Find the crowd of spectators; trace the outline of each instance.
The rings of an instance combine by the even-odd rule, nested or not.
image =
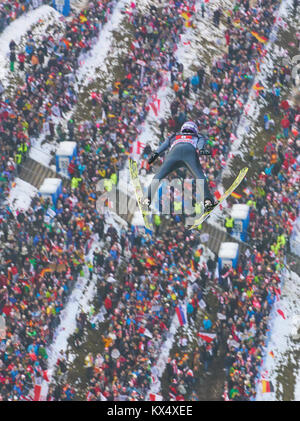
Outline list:
[[[59,125],[55,127],[54,120],[70,110],[76,102],[76,94],[74,90],[74,73],[79,68],[80,56],[88,51],[98,35],[116,3],[115,1],[104,1],[102,2],[91,2],[90,7],[66,22],[66,30],[62,35],[58,26],[52,35],[46,35],[39,39],[35,39],[29,30],[26,35],[25,47],[21,49],[13,39],[10,43],[10,69],[15,71],[15,62],[19,63],[17,68],[24,79],[24,85],[17,90],[13,100],[6,96],[4,89],[0,89],[0,129],[1,133],[0,144],[2,156],[1,167],[2,178],[1,189],[1,195],[11,185],[10,181],[26,159],[33,138],[38,138],[43,131],[46,135],[46,139],[54,137],[57,131],[58,140],[64,140]],[[12,165],[13,160],[16,165]],[[71,122],[68,127],[72,126]]]
[[[194,395],[194,379],[199,377],[199,366],[207,372],[213,356],[223,351],[225,342],[226,357],[225,361],[226,381],[224,397],[231,400],[254,400],[261,366],[267,341],[268,319],[272,306],[280,296],[281,271],[284,266],[284,254],[289,251],[289,239],[295,219],[299,213],[299,192],[294,187],[299,181],[299,136],[300,106],[282,98],[284,90],[294,84],[289,67],[276,66],[267,81],[268,86],[263,86],[259,94],[268,100],[275,118],[277,114],[281,115],[279,123],[280,131],[274,135],[274,122],[269,116],[264,121],[273,121],[271,125],[265,125],[265,134],[270,138],[265,147],[263,156],[257,159],[261,171],[257,179],[250,182],[250,189],[245,189],[247,198],[243,200],[250,206],[250,217],[249,234],[251,247],[245,256],[240,256],[237,271],[226,266],[221,272],[217,284],[219,288],[212,288],[218,300],[217,314],[222,316],[216,319],[210,331],[217,334],[217,339],[208,343],[200,338],[198,357],[187,357],[182,363],[182,354],[178,352],[168,367],[170,383],[169,397],[179,399]],[[229,45],[228,54],[218,60],[204,84],[211,89],[208,101],[199,100],[195,114],[188,111],[187,93],[189,84],[177,75],[176,83],[182,82],[182,94],[177,97],[172,119],[166,123],[178,130],[181,123],[179,110],[186,109],[182,121],[198,114],[198,122],[208,134],[213,157],[202,159],[202,164],[207,174],[211,174],[211,187],[215,186],[215,180],[226,162],[236,122],[240,112],[239,106],[247,101],[250,90],[254,88],[252,84],[252,76],[259,56],[264,54],[263,43],[249,42],[249,34],[233,27],[226,32],[226,40]],[[273,19],[273,14],[277,4],[263,3],[253,14],[253,9],[248,8],[248,15],[238,14],[239,24],[250,26],[254,32],[258,31],[257,23],[264,18],[265,31],[264,35],[268,37]],[[198,74],[198,84],[202,89],[203,81],[203,68]],[[197,76],[190,81],[193,89],[197,93]],[[250,150],[250,160],[254,161]],[[186,394],[181,393],[184,387]]]
[[[2,33],[7,26],[23,14],[29,11],[37,8],[43,4],[50,4],[50,0],[17,0],[11,1],[7,0],[0,3],[0,33]]]
[[[164,82],[164,73],[170,71],[176,98],[171,105],[171,118],[161,122],[161,132],[177,130],[187,118],[196,118],[202,130],[208,134],[213,157],[201,162],[209,176],[212,189],[229,151],[232,131],[251,89],[251,79],[264,46],[250,31],[268,37],[278,2],[266,1],[251,9],[248,1],[240,1],[227,19],[226,39],[228,52],[214,63],[209,76],[204,69],[199,69],[194,78],[184,79],[184,71],[173,56],[186,20],[178,12],[173,2],[163,8],[163,13],[141,14],[133,7],[129,16],[136,29],[136,38],[124,66],[126,76],[96,102],[94,106],[102,106],[107,118],[101,123],[95,119],[80,125],[75,133],[71,122],[68,127],[68,138],[78,141],[79,159],[68,168],[73,181],[71,189],[65,189],[57,202],[55,218],[46,217],[51,204],[35,198],[29,209],[14,215],[9,208],[3,209],[1,223],[4,246],[1,251],[1,312],[6,317],[7,333],[0,350],[1,398],[15,400],[29,393],[38,377],[46,378],[47,360],[46,348],[51,342],[61,311],[73,285],[83,268],[88,245],[93,234],[104,240],[104,218],[97,213],[95,202],[95,183],[106,176],[116,183],[117,170],[122,167],[149,108],[149,99]],[[87,400],[144,400],[153,379],[152,368],[157,361],[161,344],[168,336],[168,330],[177,305],[185,300],[191,268],[191,260],[200,274],[195,283],[189,307],[189,323],[197,319],[198,307],[207,277],[212,281],[214,262],[197,267],[197,258],[191,252],[198,244],[197,235],[188,236],[184,227],[176,222],[173,228],[160,234],[156,240],[133,229],[119,233],[110,225],[105,234],[105,248],[95,251],[93,262],[87,263],[97,278],[99,306],[104,306],[109,326],[102,338],[104,352],[97,355],[86,355]],[[203,329],[218,335],[216,340],[208,344],[200,342],[192,362],[180,356],[167,366],[170,383],[169,399],[196,399],[195,373],[209,370],[213,355],[221,344],[227,343],[226,368],[229,399],[253,399],[255,395],[255,380],[262,356],[269,312],[273,302],[279,294],[280,273],[285,243],[295,216],[299,194],[293,187],[299,163],[294,158],[300,152],[296,133],[299,128],[299,109],[281,106],[290,124],[282,137],[269,141],[265,153],[272,149],[275,162],[262,171],[252,188],[248,203],[251,207],[250,235],[253,248],[248,256],[241,256],[237,270],[228,270],[220,275],[219,288],[214,288],[221,318],[210,324],[204,318]],[[115,2],[93,2],[66,26],[66,32],[58,43],[46,36],[38,49],[29,32],[24,68],[19,57],[19,71],[25,73],[26,87],[18,92],[14,101],[7,99],[2,92],[0,114],[3,194],[7,191],[18,164],[13,158],[24,142],[29,147],[31,138],[36,137],[47,121],[51,137],[57,132],[50,114],[61,115],[77,102],[70,75],[78,68],[79,56],[90,48]],[[47,399],[66,400],[76,399],[76,392],[71,384],[59,384],[49,389]],[[286,85],[290,82],[288,68],[282,68],[272,83]],[[79,334],[75,343],[78,347],[88,320],[82,313],[77,319]],[[214,25],[219,25],[218,14],[214,14]],[[287,231],[280,231],[281,226],[289,227]],[[121,274],[122,265],[128,268]],[[241,30],[244,24],[249,31]],[[64,366],[63,358],[58,365]]]
[[[58,43],[45,36],[40,45],[33,40],[29,31],[27,41],[26,60],[32,68],[27,72],[26,67],[20,70],[26,72],[26,86],[18,90],[15,98],[10,100],[2,88],[1,93],[0,126],[1,132],[1,243],[0,258],[1,262],[0,307],[6,323],[6,334],[1,343],[0,375],[2,400],[17,400],[31,392],[37,380],[46,376],[47,358],[46,348],[51,342],[54,331],[59,322],[59,314],[85,263],[85,257],[92,233],[103,237],[104,221],[101,215],[94,218],[95,207],[94,190],[82,184],[81,189],[71,190],[64,189],[56,205],[55,217],[46,215],[53,206],[49,201],[42,201],[36,196],[27,210],[15,212],[3,202],[11,187],[20,165],[24,162],[32,138],[38,136],[57,102],[74,105],[75,97],[72,91],[72,84],[65,75],[70,72],[70,61],[75,72],[77,67],[77,57],[91,39],[96,37],[103,24],[107,20],[114,2],[92,2],[89,8],[67,23],[67,32],[73,34],[72,28],[81,33],[80,38],[73,37],[74,46],[68,56],[66,45],[62,41],[64,34]],[[35,53],[40,57],[38,65],[32,65],[31,57]],[[18,48],[12,40],[10,47],[12,51]],[[75,42],[75,38],[81,43],[79,47]],[[45,64],[41,58],[49,58]]]

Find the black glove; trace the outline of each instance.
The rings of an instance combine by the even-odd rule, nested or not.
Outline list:
[[[201,150],[199,151],[200,155],[211,155],[211,152],[208,150]]]
[[[148,161],[149,165],[153,163],[158,157],[159,156],[157,152],[153,152],[150,157]]]

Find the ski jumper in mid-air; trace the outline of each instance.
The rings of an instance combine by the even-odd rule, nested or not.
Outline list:
[[[204,181],[204,199],[203,197],[205,211],[210,211],[218,204],[214,200],[214,198],[209,189],[208,184],[197,155],[197,148],[200,152],[204,150],[204,146],[206,142],[205,138],[199,134],[197,126],[194,122],[188,121],[183,124],[179,133],[176,133],[168,137],[160,146],[156,151],[152,153],[148,161],[150,165],[164,152],[169,148],[170,148],[159,171],[154,177],[148,189],[145,201],[145,205],[149,207],[153,199],[161,180],[169,175],[173,171],[179,168],[184,167],[188,169],[195,179],[199,179]]]

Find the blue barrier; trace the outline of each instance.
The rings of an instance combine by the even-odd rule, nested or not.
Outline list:
[[[59,12],[60,13],[64,15],[62,16],[68,16],[70,12],[70,0],[53,0],[53,8]]]

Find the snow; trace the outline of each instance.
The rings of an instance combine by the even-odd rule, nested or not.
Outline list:
[[[233,4],[232,0],[220,1],[216,0],[205,4],[205,17],[202,19],[201,10],[201,5],[199,1],[195,3],[196,11],[194,20],[196,28],[187,28],[185,32],[181,37],[181,41],[175,54],[177,60],[184,65],[184,77],[193,77],[195,68],[202,66],[206,67],[206,71],[210,71],[210,64],[208,60],[221,54],[222,50],[225,46],[225,42],[224,33],[226,28],[221,21],[218,29],[212,23],[212,19],[213,11],[220,5],[223,9],[232,8]],[[209,59],[206,55],[209,54]]]
[[[62,141],[56,151],[56,155],[63,156],[72,156],[75,148],[76,148],[77,144],[76,142],[70,141]]]
[[[296,382],[294,394],[294,400],[296,401],[300,401],[300,369],[298,369],[296,376]]]
[[[18,44],[22,38],[30,28],[40,20],[48,22],[52,19],[55,21],[59,21],[60,14],[56,10],[46,4],[40,7],[23,15],[11,23],[3,32],[0,36],[0,79],[5,87],[8,81],[6,77],[8,69],[6,65],[7,61],[7,57],[9,54],[9,43],[13,40]]]
[[[70,0],[71,9],[76,11],[77,12],[78,12],[84,8],[86,8],[88,6],[89,0]]]
[[[55,371],[57,359],[58,359],[61,351],[66,352],[68,345],[68,338],[75,332],[76,326],[76,316],[81,309],[87,311],[95,293],[96,283],[93,281],[89,281],[87,268],[85,266],[85,276],[79,278],[69,298],[68,302],[60,316],[61,322],[55,333],[54,339],[47,351],[49,357],[48,360],[48,376],[50,381]],[[92,250],[97,245],[95,244]]]
[[[300,256],[300,217],[298,217],[294,223],[293,228],[292,234],[290,240],[290,246],[292,253],[296,254],[296,255]]]
[[[294,365],[293,375],[294,379],[289,378],[285,380],[289,387],[293,387],[293,380],[295,383],[292,400],[300,401],[300,371],[297,365],[297,356],[300,350],[299,334],[300,330],[300,277],[294,272],[289,272],[287,269],[283,277],[282,288],[282,293],[280,301],[275,303],[274,307],[270,316],[270,327],[271,333],[267,345],[261,375],[271,381],[274,387],[274,393],[262,393],[261,382],[257,384],[257,401],[274,401],[282,400],[283,389],[287,385],[281,383],[280,374],[280,369],[290,363]],[[285,320],[277,311],[278,309],[282,310],[285,316]],[[269,353],[271,350],[274,354],[274,359]]]
[[[58,178],[45,178],[45,179],[39,190],[39,193],[44,194],[51,194],[56,193],[58,189],[61,185],[62,184],[62,180]]]
[[[175,313],[173,317],[166,341],[161,345],[160,350],[160,354],[157,362],[151,369],[151,373],[154,377],[155,381],[152,383],[150,388],[147,394],[146,400],[149,400],[149,394],[152,393],[159,394],[161,390],[161,384],[160,379],[165,369],[169,356],[169,355],[174,343],[176,332],[180,325],[176,313]]]
[[[100,68],[101,72],[112,76],[107,65],[107,56],[113,51],[113,39],[114,41],[113,31],[117,31],[124,16],[121,12],[127,4],[127,0],[120,0],[114,10],[110,18],[108,23],[104,25],[100,32],[100,35],[93,48],[88,54],[87,58],[85,60],[81,60],[82,64],[77,74],[77,82],[74,89],[78,89],[81,83],[86,84],[95,79],[95,75]]]
[[[112,45],[114,38],[113,31],[117,31],[120,24],[124,16],[121,12],[127,3],[125,0],[120,0],[118,4],[115,6],[114,10],[107,23],[103,26],[97,39],[96,39],[93,48],[85,54],[81,54],[79,58],[80,67],[76,73],[76,81],[74,88],[77,93],[90,82],[95,79],[95,76],[101,68],[101,74],[105,76],[108,84],[108,80],[112,75],[109,69],[106,65],[108,54],[112,54]],[[46,133],[44,132],[35,141],[34,145],[30,149],[30,157],[45,166],[49,166],[50,161],[58,145],[53,142],[45,142]],[[65,118],[59,117],[52,117],[55,124],[62,123],[63,127],[74,111],[75,106],[66,114]]]
[[[45,143],[44,140],[45,142],[46,133],[42,133],[39,137],[40,138],[36,139],[32,138],[32,144],[30,148],[29,153],[30,158],[34,160],[47,167],[49,167],[50,162],[52,158],[52,156],[55,152],[56,148],[56,143],[52,142],[53,143]]]
[[[16,213],[17,210],[24,210],[24,211],[28,209],[31,203],[33,197],[37,194],[37,190],[35,187],[19,178],[16,178],[14,187],[11,188],[8,198],[9,208]]]
[[[252,139],[255,135],[255,126],[257,123],[261,108],[265,107],[265,101],[260,96],[256,96],[252,88],[250,88],[250,94],[247,101],[244,105],[243,113],[240,119],[236,132],[236,138],[231,146],[230,155],[226,162],[226,166],[222,172],[222,178],[231,174],[230,166],[234,157],[239,156],[243,159],[243,148],[244,144],[250,144]],[[268,76],[272,73],[274,65],[281,61],[285,53],[285,52],[275,44],[279,30],[286,25],[285,20],[287,19],[292,2],[292,0],[286,0],[281,2],[281,4],[277,12],[276,18],[276,22],[273,26],[269,39],[265,47],[267,53],[262,62],[260,68],[260,72],[256,72],[253,82],[253,87],[257,82],[266,87],[268,84]]]
[[[179,327],[180,327],[179,321],[176,313],[175,313],[172,320],[166,339],[162,344],[160,348],[160,354],[157,361],[155,365],[151,367],[151,373],[154,378],[154,381],[148,391],[146,399],[150,400],[149,399],[150,393],[159,394],[161,390],[161,378],[165,370],[168,359],[172,348],[176,339],[176,335]],[[197,248],[203,247],[203,253],[200,257],[199,265],[204,263],[210,257],[214,259],[214,254],[207,247],[200,243]],[[184,302],[179,303],[181,306],[184,312],[186,312],[186,306],[188,302],[192,295],[192,289],[190,284],[194,282],[195,278],[193,273],[190,278],[190,283],[189,283],[187,296]],[[183,326],[185,332],[191,340],[193,337],[191,326],[187,324]],[[187,317],[185,313],[185,317],[186,321],[187,321]]]
[[[239,246],[238,243],[228,242],[225,242],[221,243],[219,252],[218,257],[224,259],[235,259],[237,256]]]
[[[87,266],[84,266],[84,276],[79,278],[74,287],[66,305],[60,316],[60,323],[54,334],[54,339],[52,343],[48,348],[47,352],[49,357],[48,360],[48,375],[50,382],[56,368],[56,363],[61,351],[66,352],[68,348],[68,340],[72,334],[74,334],[76,327],[76,315],[82,310],[87,313],[91,306],[95,296],[97,288],[96,276],[95,278],[94,274],[92,280],[89,280],[89,272]],[[105,232],[111,223],[117,230],[119,236],[122,227],[128,226],[126,222],[116,214],[107,211],[105,214]],[[103,247],[103,242],[99,242],[98,237],[98,233],[92,237],[92,243],[89,251],[85,257],[85,262],[87,263],[92,260],[93,253],[96,247]],[[101,308],[98,314],[97,314],[90,320],[92,324],[104,320],[105,308]],[[42,395],[44,399],[47,394],[48,385],[43,382],[42,385]],[[68,362],[71,363],[75,356],[71,353],[68,357]]]
[[[142,215],[140,211],[136,211],[134,214],[133,219],[132,217],[131,223],[133,226],[137,226],[144,227],[144,220]]]
[[[231,217],[234,219],[241,219],[243,220],[247,218],[249,213],[249,206],[245,204],[234,204],[232,207],[231,213]]]

